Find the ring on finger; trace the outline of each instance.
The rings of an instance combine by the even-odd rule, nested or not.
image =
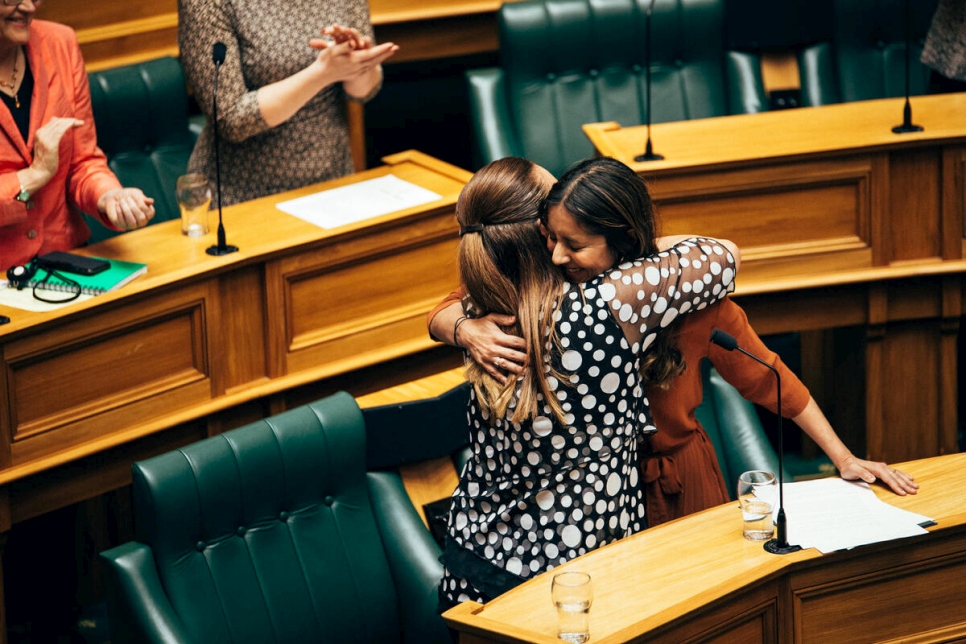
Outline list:
[[[496,367],[502,369],[504,365],[504,362],[502,358],[499,357],[495,359],[494,363]]]

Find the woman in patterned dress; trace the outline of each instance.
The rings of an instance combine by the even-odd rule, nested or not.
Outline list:
[[[467,315],[503,314],[517,317],[517,332],[526,342],[529,362],[519,377],[502,383],[473,362],[466,367],[473,388],[469,408],[472,453],[454,493],[443,557],[445,568],[440,587],[441,609],[465,600],[486,601],[525,580],[580,555],[646,527],[637,451],[639,433],[654,431],[643,390],[641,357],[660,331],[678,317],[723,298],[732,287],[737,264],[737,247],[726,241],[681,237],[664,242],[671,247],[659,253],[651,234],[644,246],[650,255],[619,264],[603,275],[574,275],[580,283],[567,283],[549,260],[540,228],[540,205],[554,180],[550,174],[526,160],[510,158],[493,162],[477,172],[462,191],[456,208],[461,230],[459,258],[461,276],[468,292]],[[553,205],[543,213],[549,227],[559,232],[578,225],[576,219],[589,213],[619,210],[644,219],[634,230],[653,230],[653,213],[645,184],[626,166],[609,158],[589,159],[566,174],[551,190]],[[587,252],[611,253],[606,244]]]
[[[374,46],[366,0],[291,0],[281,3],[240,0],[179,0],[179,47],[187,83],[208,119],[189,161],[189,171],[215,176],[214,134],[211,125],[215,68],[212,55],[214,43],[225,43],[227,53],[218,75],[218,106],[223,206],[289,190],[350,174],[353,170],[346,114],[346,98],[362,102],[370,100],[380,89],[382,80],[381,64],[399,48],[391,42]]]

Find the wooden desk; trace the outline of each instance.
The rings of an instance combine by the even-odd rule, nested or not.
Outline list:
[[[647,128],[606,123],[585,125],[584,130],[600,154],[623,160],[648,180],[665,233],[701,233],[733,239],[742,249],[743,261],[735,295],[760,334],[808,331],[820,346],[802,356],[807,384],[829,394],[822,406],[839,411],[839,431],[856,425],[867,454],[879,460],[900,461],[956,451],[959,379],[957,352],[962,318],[966,310],[964,263],[966,214],[966,93],[912,98],[913,118],[925,131],[897,136],[890,129],[902,121],[903,99],[892,99],[653,125],[653,149],[666,157],[663,161],[634,162],[646,146]],[[866,348],[857,368],[836,377],[835,351],[825,349],[833,330],[853,326],[863,330],[857,342]],[[835,399],[842,390],[866,391],[865,400]]]
[[[388,165],[340,180],[223,209],[228,241],[241,250],[219,258],[204,253],[215,241],[215,224],[207,238],[184,238],[178,221],[165,222],[107,240],[85,250],[89,254],[148,263],[148,273],[120,290],[45,314],[0,307],[13,321],[0,328],[3,367],[0,371],[0,486],[7,486],[68,462],[237,405],[302,385],[429,349],[435,345],[426,333],[425,314],[454,283],[457,236],[453,209],[457,195],[470,174],[414,151],[385,159]],[[391,173],[443,195],[437,202],[327,231],[275,209],[276,202]],[[18,497],[4,502],[11,523],[37,512],[21,510]],[[375,390],[413,377],[403,373],[372,385]]]
[[[209,256],[204,250],[216,242],[216,219],[208,236],[196,240],[181,235],[179,221],[165,222],[119,236],[83,250],[89,254],[148,263],[148,272],[120,290],[44,314],[0,306],[12,321],[0,330],[0,533],[24,520],[129,484],[131,463],[296,405],[286,396],[304,386],[312,400],[340,388],[360,395],[456,365],[455,350],[436,355],[426,329],[425,313],[456,285],[457,228],[454,215],[456,197],[470,174],[415,151],[387,157],[385,166],[324,184],[227,208],[223,212],[228,242],[241,250],[222,257]],[[438,193],[440,200],[336,229],[323,229],[281,212],[276,202],[390,173]]]
[[[655,642],[800,642],[959,641],[966,636],[966,453],[901,464],[921,483],[919,495],[901,498],[877,487],[876,494],[888,503],[934,518],[937,522],[928,535],[861,547],[824,556],[812,549],[782,556],[766,553],[760,544],[743,540],[738,506],[732,502],[643,532],[573,560],[556,570],[577,569],[591,573],[596,591],[590,620],[592,643]],[[550,600],[550,574],[541,575],[483,606],[469,602],[453,608],[443,616],[461,635],[460,642],[555,642],[556,614]]]

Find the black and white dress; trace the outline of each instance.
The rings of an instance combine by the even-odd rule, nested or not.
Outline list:
[[[569,382],[550,381],[567,417],[561,425],[547,404],[533,421],[514,423],[507,418],[486,418],[473,396],[469,402],[470,438],[473,452],[460,477],[448,523],[441,596],[443,605],[469,600],[486,601],[525,580],[580,555],[646,528],[644,499],[639,477],[637,446],[639,432],[655,432],[639,372],[640,357],[659,331],[680,315],[703,308],[725,296],[733,288],[734,262],[727,250],[714,240],[695,238],[656,256],[623,264],[584,284],[566,286],[553,319],[559,345],[549,353],[554,369]]]

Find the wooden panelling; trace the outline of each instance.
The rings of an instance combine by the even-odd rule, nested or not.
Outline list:
[[[875,159],[869,156],[811,163],[768,164],[752,169],[700,172],[690,176],[657,176],[649,182],[665,234],[698,233],[730,239],[741,247],[743,260],[774,276],[784,273],[799,274],[810,269],[810,262],[825,265],[835,261],[841,269],[871,266],[871,178]]]
[[[216,394],[228,393],[274,376],[267,368],[270,362],[269,349],[272,345],[267,342],[267,318],[275,308],[269,306],[264,266],[256,265],[221,276],[218,283],[220,305],[217,310],[218,319],[212,323],[215,336],[224,353],[215,358],[216,363],[226,366],[224,371],[214,374]],[[261,307],[245,306],[241,304],[259,302]]]
[[[930,258],[940,259],[943,255],[942,230],[942,213],[940,207],[940,193],[943,176],[940,170],[941,149],[936,147],[919,150],[906,150],[890,155],[889,197],[888,216],[886,220],[891,226],[888,247],[890,263],[913,260],[921,261]]]
[[[391,252],[379,252],[368,258],[339,265],[327,265],[325,248],[315,255],[321,260],[316,267],[303,267],[299,273],[284,272],[286,283],[286,305],[290,359],[301,353],[315,350],[343,352],[335,348],[348,335],[365,334],[370,347],[393,344],[395,335],[385,328],[415,320],[425,327],[425,314],[432,307],[435,294],[451,286],[456,254],[457,239],[450,233],[445,238],[429,244],[421,242],[416,245],[399,244]],[[313,359],[307,356],[297,360]],[[401,301],[409,305],[398,306]]]
[[[63,0],[45,0],[38,11],[38,17],[69,25],[76,31],[87,68],[91,71],[139,62],[166,55],[177,55],[177,0],[140,0],[136,2],[87,4]]]
[[[794,598],[797,642],[835,642],[839,644],[896,641],[955,641],[966,636],[966,595],[950,591],[966,578],[966,550],[950,543],[954,537],[950,536],[944,543],[924,542],[920,539],[907,540],[906,548],[895,548],[886,556],[867,556],[793,577],[792,584]],[[949,639],[918,638],[941,628]]]
[[[109,307],[74,323],[54,327],[42,333],[5,343],[3,350],[9,381],[12,465],[29,461],[46,454],[112,433],[109,419],[120,414],[137,416],[144,420],[199,404],[211,398],[205,313],[206,287],[202,284],[127,308]]]
[[[966,147],[950,147],[945,149],[942,161],[943,182],[941,195],[943,228],[941,236],[943,243],[943,257],[947,259],[953,257],[966,257]]]
[[[777,583],[755,588],[748,593],[739,593],[697,617],[691,616],[677,621],[633,641],[646,642],[656,644],[678,644],[682,642],[716,644],[767,644],[779,641],[778,608],[779,592]]]

